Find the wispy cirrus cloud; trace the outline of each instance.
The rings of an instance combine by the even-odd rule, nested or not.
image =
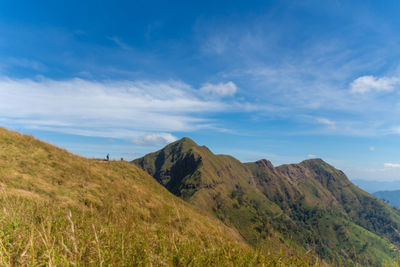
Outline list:
[[[155,134],[146,134],[132,140],[130,141],[133,143],[139,145],[145,145],[143,146],[159,144],[164,145],[175,141],[179,138],[171,134],[167,133],[157,133]]]
[[[394,77],[387,77],[377,78],[373,76],[362,76],[356,79],[350,84],[351,92],[356,93],[366,93],[373,90],[378,91],[394,91],[396,84],[397,86],[400,82],[400,78]]]
[[[49,68],[42,63],[41,62],[25,58],[22,58],[10,57],[5,59],[5,63],[6,63],[8,67],[18,67],[32,69],[38,71],[45,71]]]
[[[226,64],[223,71],[216,74],[219,78],[234,81],[241,89],[239,94],[260,105],[277,107],[264,112],[258,112],[257,117],[278,118],[294,122],[301,127],[292,127],[292,133],[333,134],[355,136],[379,136],[397,133],[393,129],[398,123],[397,119],[400,115],[400,105],[394,96],[397,92],[396,87],[400,84],[394,63],[389,67],[388,58],[395,58],[393,47],[382,40],[396,38],[389,28],[385,31],[369,23],[360,25],[359,21],[366,18],[352,17],[349,26],[358,37],[368,37],[366,33],[375,33],[378,41],[367,45],[361,42],[362,38],[343,38],[342,31],[327,32],[325,27],[316,27],[321,31],[317,35],[311,34],[295,43],[291,37],[301,32],[299,24],[274,19],[274,10],[262,16],[252,16],[222,24],[205,21],[202,25],[208,26],[202,31],[198,30],[198,38],[203,56],[209,60],[217,59]],[[315,121],[322,116],[330,120],[318,122],[327,127],[315,127]],[[284,29],[277,31],[272,30],[286,23]],[[332,15],[329,8],[325,10],[327,16]],[[303,117],[313,117],[309,120],[304,120]],[[369,77],[364,74],[373,73]],[[374,93],[386,93],[378,95]]]
[[[384,167],[387,168],[400,168],[400,163],[384,163]]]
[[[214,96],[232,96],[237,92],[238,88],[234,82],[230,81],[226,83],[219,83],[215,84],[207,83],[203,85],[200,89],[200,92]]]
[[[326,118],[317,118],[317,122],[319,123],[327,126],[331,129],[336,129],[336,122],[328,119]]]
[[[180,131],[192,131],[197,129],[210,127],[212,121],[207,118],[207,114],[220,112],[229,109],[228,103],[217,100],[203,98],[199,92],[186,83],[175,81],[158,82],[144,81],[92,81],[80,79],[72,79],[60,81],[49,79],[34,80],[30,79],[17,79],[1,78],[0,83],[0,115],[2,123],[10,125],[19,125],[24,127],[91,136],[127,138],[137,138],[143,141],[152,139],[138,138],[145,134],[154,134],[162,132],[160,136],[169,141],[173,139],[167,132]],[[157,135],[148,135],[153,138]]]
[[[116,45],[125,50],[132,50],[132,47],[127,44],[120,39],[119,37],[115,36],[109,36],[111,37],[106,37],[110,40],[116,44]]]
[[[390,132],[394,134],[396,134],[400,135],[400,126],[397,125],[393,127]]]

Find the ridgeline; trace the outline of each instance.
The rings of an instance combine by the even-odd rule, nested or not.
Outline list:
[[[54,266],[66,265],[83,266],[234,266],[311,266],[319,259],[311,255],[298,256],[295,251],[287,250],[283,243],[274,243],[262,250],[255,250],[245,242],[236,229],[227,226],[211,215],[173,195],[140,168],[128,162],[108,162],[80,157],[29,136],[0,129],[0,265],[5,266],[37,265]]]
[[[188,138],[183,138],[158,151],[132,161],[151,175],[162,185],[174,194],[216,217],[227,225],[236,229],[250,246],[257,249],[266,245],[272,240],[278,239],[287,246],[300,253],[314,252],[326,262],[336,265],[354,266],[356,264],[367,266],[395,265],[398,260],[398,249],[400,245],[400,212],[352,184],[342,171],[336,169],[320,159],[307,160],[300,163],[275,167],[267,160],[262,160],[252,163],[243,163],[230,156],[213,154],[206,146],[199,146]]]

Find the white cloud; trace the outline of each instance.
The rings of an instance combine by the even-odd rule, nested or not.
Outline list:
[[[260,27],[265,22],[255,20],[253,27],[240,28],[229,25],[219,29],[212,25],[207,33],[207,38],[202,38],[206,48],[218,47],[218,49],[207,49],[216,53],[222,52],[221,56],[232,64],[217,74],[223,79],[246,82],[246,91],[242,90],[242,95],[252,100],[254,104],[276,107],[268,111],[258,111],[257,117],[285,118],[306,124],[313,124],[316,120],[303,120],[304,116],[323,114],[318,116],[329,116],[333,113],[337,124],[326,127],[336,128],[336,134],[352,136],[370,136],[385,135],[389,133],[400,114],[400,104],[397,97],[378,97],[374,94],[361,94],[354,91],[374,90],[395,90],[400,82],[400,76],[395,69],[390,69],[392,75],[385,74],[367,79],[361,77],[366,73],[385,69],[385,58],[391,56],[389,51],[380,49],[361,54],[359,49],[350,49],[347,42],[336,38],[317,36],[315,40],[308,40],[306,46],[302,45],[293,53],[281,49],[280,40],[287,36],[274,32],[263,32],[267,27]],[[305,130],[309,133],[326,134],[327,130],[311,125]],[[224,40],[228,40],[220,50],[218,45],[209,44],[218,44]],[[350,87],[351,81],[353,81],[354,93]],[[292,129],[298,133],[298,129]]]
[[[208,38],[207,39],[203,47],[204,52],[209,53],[215,53],[221,55],[226,49],[227,45],[229,42],[228,37],[225,35],[217,34],[219,35],[215,35]]]
[[[400,82],[399,78],[392,77],[392,78],[385,77],[381,78],[377,78],[373,76],[364,76],[360,77],[355,80],[350,84],[351,92],[356,93],[365,93],[373,90],[380,91],[393,91],[395,86],[396,85]]]
[[[142,145],[155,145],[159,144],[164,145],[173,142],[177,140],[177,137],[173,136],[172,134],[166,133],[157,133],[155,134],[147,134],[134,139],[131,141],[135,144]]]
[[[198,95],[197,91],[185,83],[173,81],[163,82],[131,81],[109,81],[103,82],[74,79],[59,81],[47,79],[35,80],[2,78],[0,82],[0,123],[6,126],[15,126],[84,135],[120,138],[135,138],[149,132],[193,131],[200,128],[209,127],[211,123],[206,117],[207,113],[227,110],[230,106],[222,101],[208,100]]]
[[[384,167],[387,168],[400,168],[400,163],[384,163]]]
[[[7,59],[6,58],[7,65],[10,66],[15,66],[19,67],[28,68],[38,71],[46,71],[48,68],[42,63],[37,61],[31,60],[24,58],[19,58],[11,57]]]
[[[371,151],[375,151],[375,147],[372,146],[368,149]]]
[[[333,121],[326,118],[317,118],[317,122],[328,126],[331,129],[336,129],[336,122]]]
[[[116,45],[125,50],[131,50],[132,48],[121,40],[121,39],[115,36],[110,36],[112,37],[106,37],[110,40],[113,41]]]
[[[394,134],[400,134],[400,126],[396,126],[392,128],[390,132]]]
[[[226,83],[221,83],[215,84],[207,83],[203,85],[200,89],[200,93],[201,92],[215,96],[232,96],[237,92],[238,88],[232,81],[230,81]]]
[[[317,158],[317,155],[312,154],[308,154],[307,157],[310,158]]]

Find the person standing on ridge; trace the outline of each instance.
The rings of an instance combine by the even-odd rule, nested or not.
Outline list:
[[[110,157],[109,152],[106,157],[106,161],[109,161]]]

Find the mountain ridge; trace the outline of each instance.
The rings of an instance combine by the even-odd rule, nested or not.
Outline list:
[[[215,155],[206,146],[198,146],[192,139],[186,138],[170,144],[162,149],[134,161],[168,189],[168,181],[172,178],[176,182],[173,193],[191,203],[213,214],[226,224],[234,226],[250,245],[257,247],[271,236],[279,236],[283,243],[297,247],[301,247],[303,251],[314,250],[320,257],[335,264],[341,264],[339,258],[349,263],[372,264],[381,264],[385,262],[394,262],[395,248],[400,245],[400,213],[352,184],[344,173],[320,159],[305,160],[297,164],[286,164],[275,167],[270,161],[263,159],[253,162],[243,163],[228,155]],[[185,150],[174,150],[170,148],[184,146]],[[183,168],[187,171],[182,174],[174,170]],[[153,162],[155,158],[159,159],[157,165]],[[190,194],[186,193],[189,188]],[[375,254],[376,258],[370,257]]]
[[[268,263],[309,266],[313,264],[315,259],[306,255],[300,258],[278,243],[262,251],[255,251],[246,244],[236,229],[227,226],[209,214],[173,195],[140,168],[128,162],[91,159],[78,156],[29,136],[9,131],[0,127],[0,221],[0,265],[9,266],[90,266],[94,265],[117,266],[185,266],[190,264],[200,266],[220,266],[225,264],[235,266],[252,266]],[[280,254],[280,249],[286,253]]]

